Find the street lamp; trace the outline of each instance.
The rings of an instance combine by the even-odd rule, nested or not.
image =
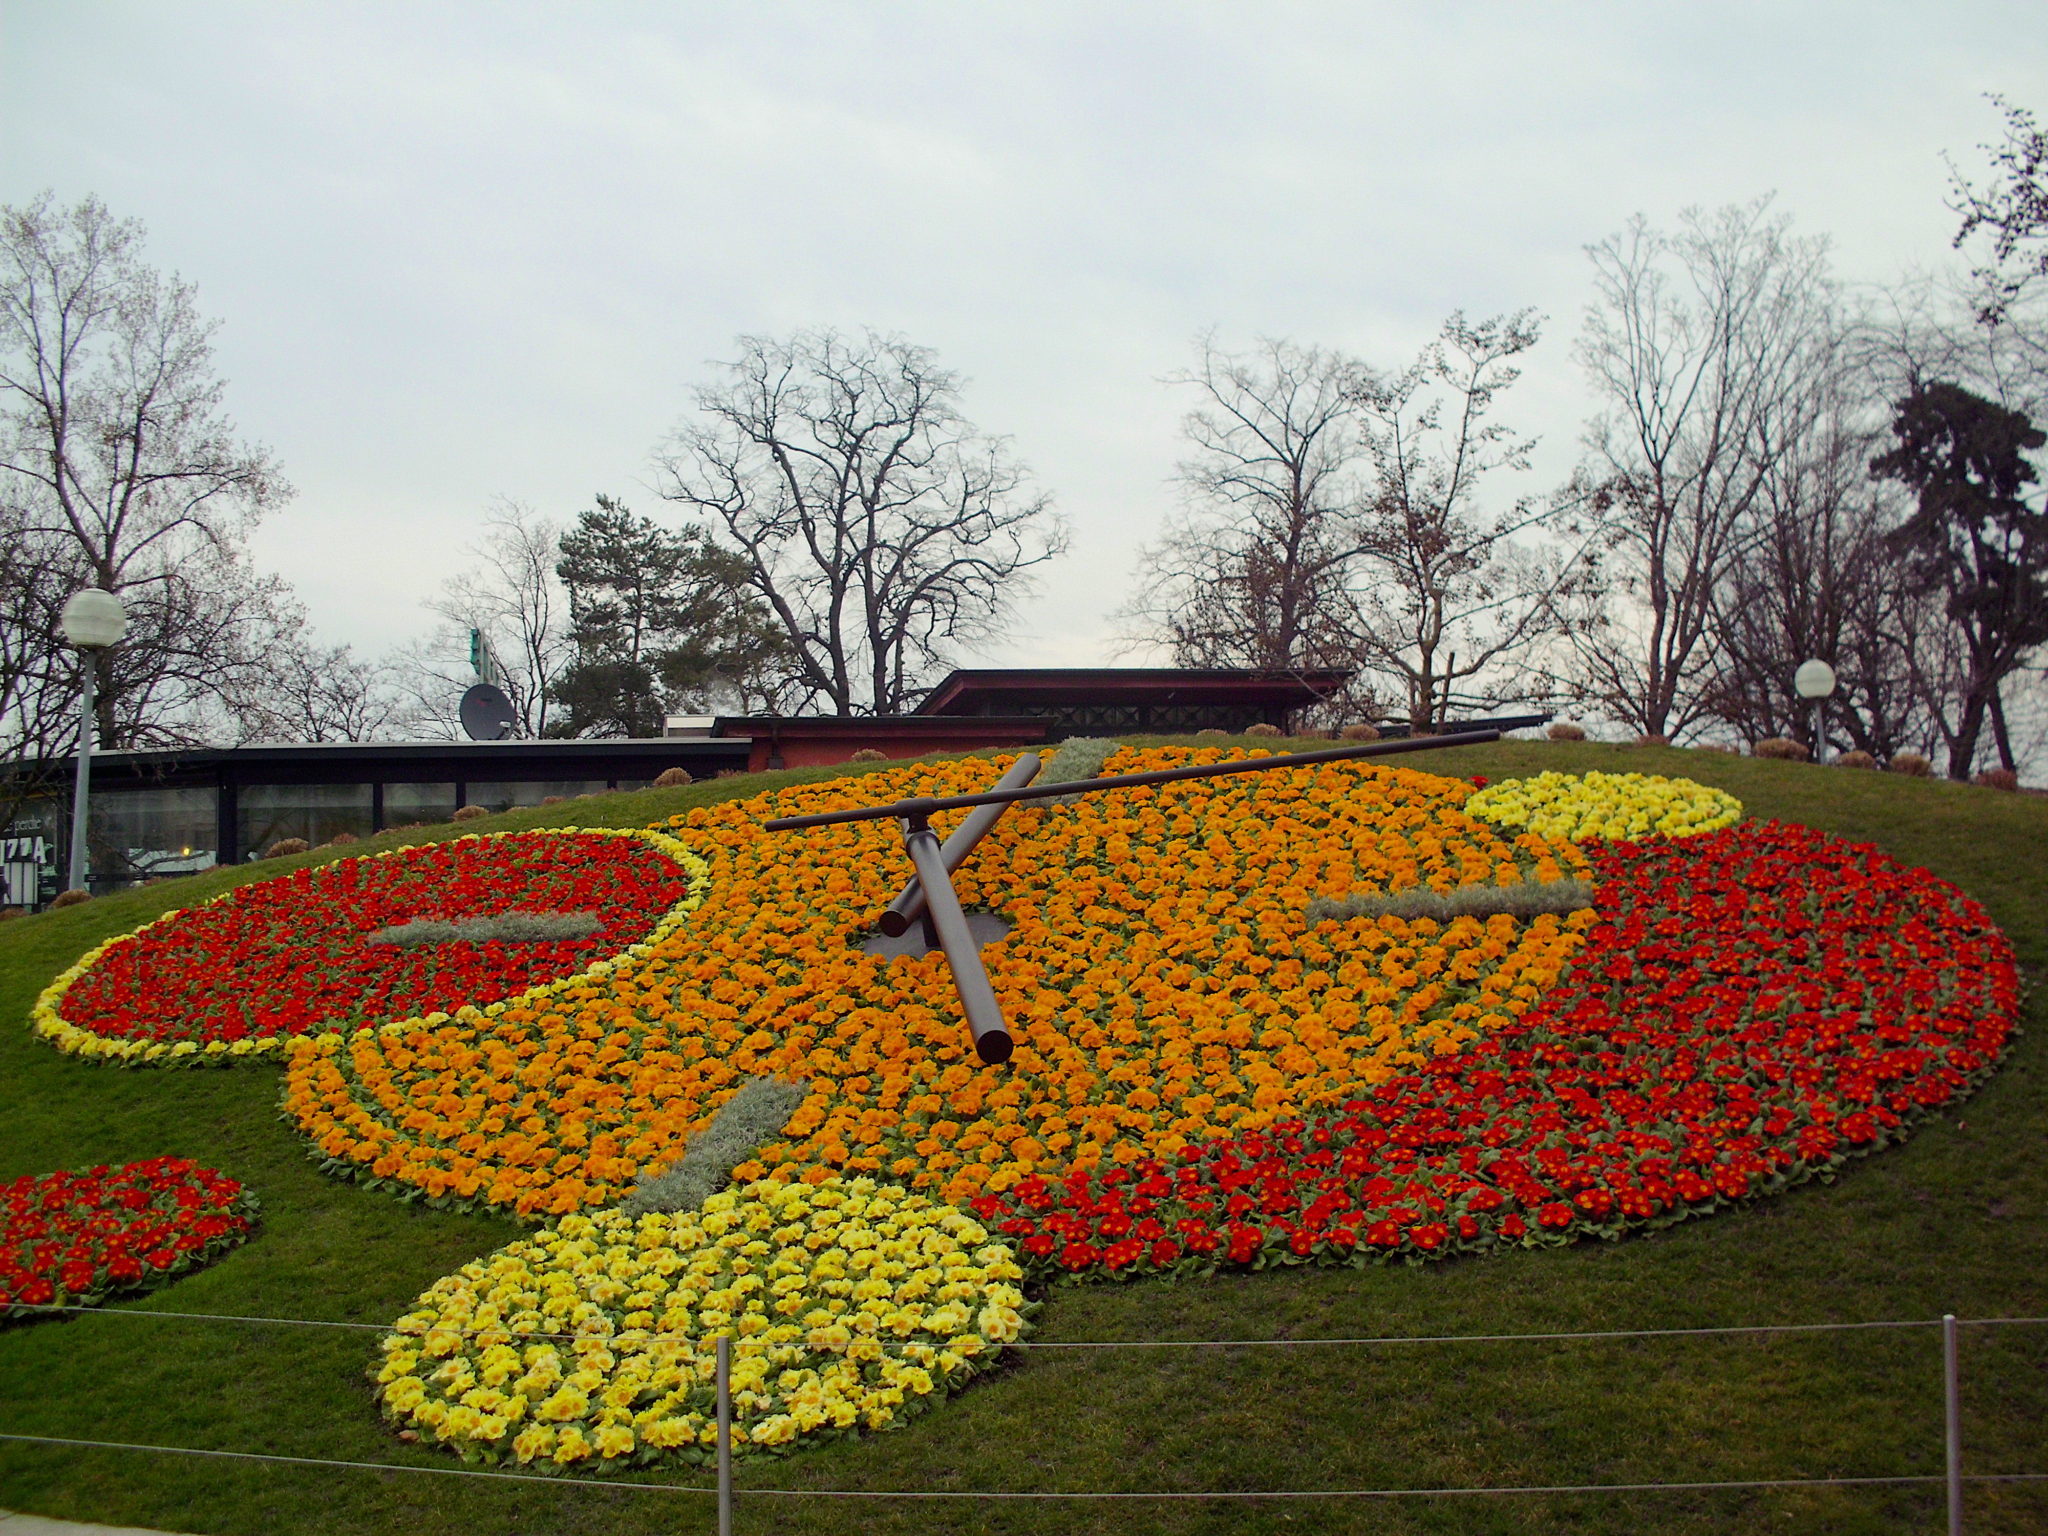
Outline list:
[[[1823,726],[1824,701],[1836,690],[1837,678],[1831,666],[1824,661],[1813,659],[1801,664],[1796,670],[1793,681],[1795,689],[1799,696],[1812,702],[1814,735],[1813,761],[1817,764],[1824,761],[1825,749]]]
[[[90,755],[93,746],[95,689],[99,653],[118,642],[126,632],[127,616],[121,601],[113,593],[91,588],[73,594],[60,613],[60,626],[66,640],[81,653],[82,713],[77,757],[70,856],[70,889],[85,889],[88,877],[87,818]]]

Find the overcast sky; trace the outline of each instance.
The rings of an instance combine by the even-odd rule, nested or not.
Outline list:
[[[966,413],[1009,437],[1072,526],[1073,546],[987,665],[1102,663],[1138,550],[1170,508],[1182,395],[1162,384],[1208,326],[1231,348],[1271,334],[1404,364],[1455,308],[1475,318],[1531,305],[1548,321],[1498,419],[1544,439],[1533,481],[1562,479],[1590,404],[1571,350],[1591,288],[1585,249],[1640,211],[1653,222],[1773,191],[1800,233],[1831,236],[1840,277],[1873,283],[1952,260],[1944,149],[1979,180],[2003,124],[1986,91],[2044,110],[2048,39],[2039,2],[1578,5],[900,3],[253,4],[0,0],[0,202],[93,194],[148,228],[147,259],[196,283],[240,432],[272,448],[299,494],[258,535],[257,558],[294,584],[324,638],[374,653],[430,627],[420,601],[460,566],[494,496],[569,518],[602,490],[661,516],[648,459],[738,334],[821,324],[900,331],[966,377]]]

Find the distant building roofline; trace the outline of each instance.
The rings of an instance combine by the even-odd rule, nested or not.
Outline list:
[[[937,684],[915,708],[916,715],[967,714],[1003,699],[1117,702],[1139,699],[1164,703],[1189,703],[1205,700],[1266,705],[1280,710],[1310,706],[1340,689],[1354,674],[1344,669],[1289,670],[1117,667],[1109,668],[957,668]]]

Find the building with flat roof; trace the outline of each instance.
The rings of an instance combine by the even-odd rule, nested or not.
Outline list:
[[[94,889],[106,890],[256,857],[279,840],[297,838],[318,846],[343,833],[361,838],[392,827],[446,822],[464,804],[495,811],[616,790],[646,788],[665,768],[680,767],[699,780],[729,773],[840,763],[867,749],[892,758],[1049,744],[1071,735],[1189,734],[1209,728],[1236,733],[1262,721],[1290,730],[1299,714],[1342,685],[1347,675],[1149,668],[963,669],[951,673],[908,714],[896,716],[720,717],[670,722],[671,735],[650,739],[352,743],[94,753],[91,765],[90,830]],[[70,758],[0,768],[0,775],[52,788],[20,804],[0,833],[0,905],[40,906],[55,895],[68,854]],[[1548,717],[1517,717],[1503,729]]]
[[[283,838],[321,844],[344,832],[360,838],[391,827],[447,822],[461,804],[496,811],[618,789],[645,788],[667,767],[681,767],[699,779],[748,768],[747,740],[651,740],[350,743],[93,753],[89,807],[94,889],[111,889],[249,859]],[[59,793],[22,803],[0,838],[0,905],[40,905],[54,896],[67,855],[70,786],[75,759],[30,765],[38,781],[61,786]]]

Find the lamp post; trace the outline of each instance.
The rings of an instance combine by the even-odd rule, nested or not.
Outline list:
[[[1825,753],[1823,718],[1824,701],[1836,690],[1837,678],[1831,666],[1824,661],[1813,659],[1802,663],[1796,670],[1793,681],[1795,689],[1799,696],[1812,702],[1814,735],[1813,761],[1818,764],[1824,761]]]
[[[89,588],[74,594],[61,610],[60,626],[66,640],[81,653],[81,722],[77,757],[70,854],[70,889],[85,889],[89,875],[87,824],[90,756],[94,737],[95,686],[99,654],[122,639],[127,627],[127,613],[117,596],[104,590]]]

